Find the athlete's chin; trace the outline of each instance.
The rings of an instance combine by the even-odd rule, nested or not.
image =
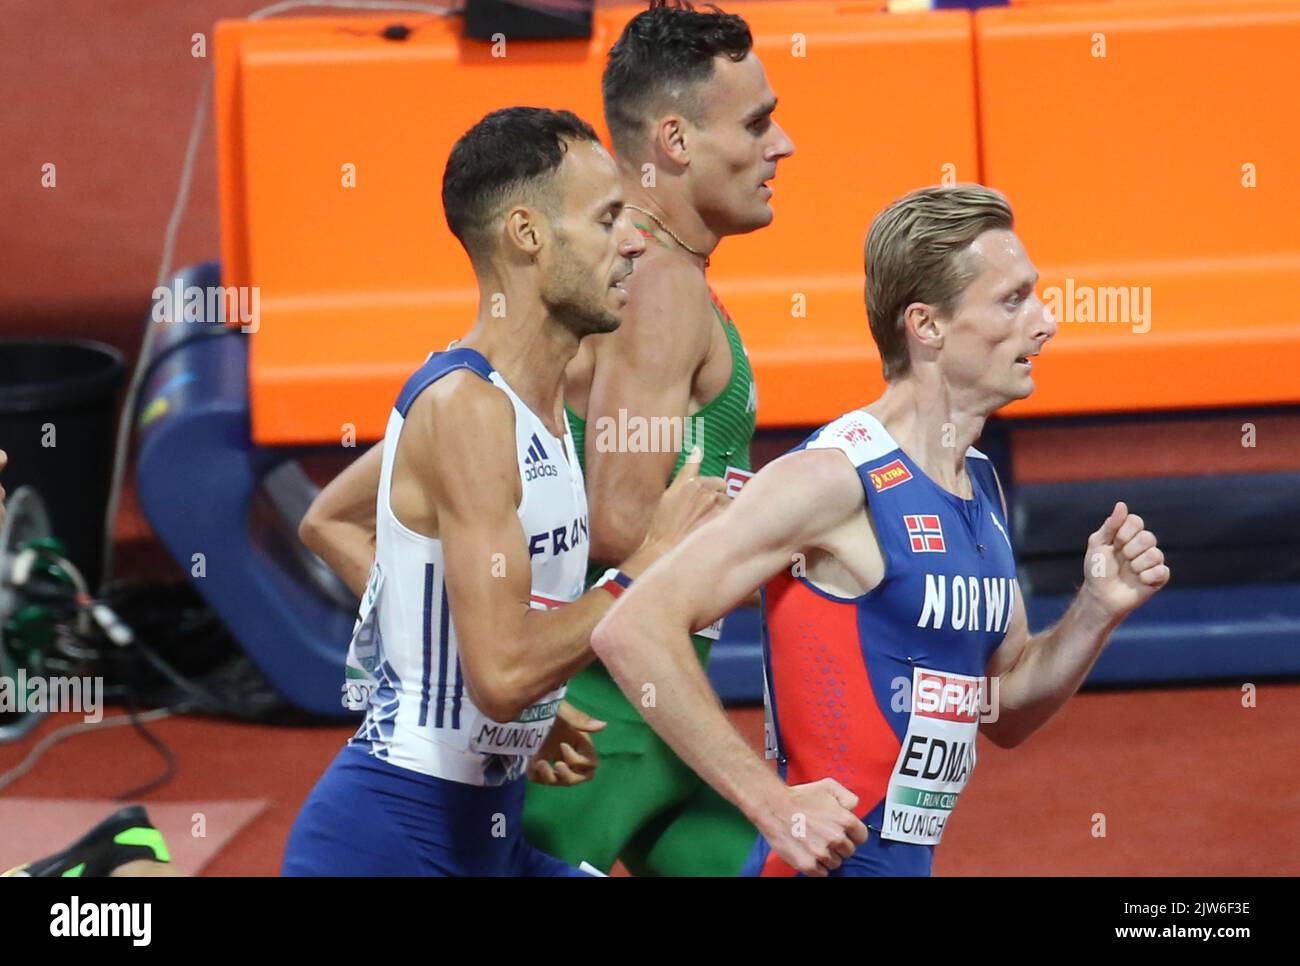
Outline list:
[[[774,211],[770,204],[763,202],[753,211],[749,213],[745,221],[746,228],[737,234],[752,232],[769,226],[774,221]]]
[[[603,320],[603,324],[609,326],[609,330],[616,328],[621,324],[630,300],[629,294],[621,288],[611,287],[603,307],[603,312],[599,313]]]
[[[766,227],[771,224],[774,218],[774,212],[770,205],[764,202],[755,205],[751,205],[741,210],[732,211],[726,219],[726,226],[718,233],[723,236],[736,236],[750,233]]]
[[[623,309],[626,303],[626,298],[624,298],[624,304],[615,309],[594,317],[590,320],[587,335],[604,334],[615,331],[621,326],[623,319]]]
[[[1027,374],[1017,381],[1015,385],[1008,388],[1004,405],[1027,398],[1031,395],[1036,388],[1032,377]]]
[[[1035,388],[1032,380],[1027,375],[1010,381],[991,385],[986,383],[982,387],[981,397],[985,400],[984,406],[989,414],[996,412],[1010,404],[1029,397]]]

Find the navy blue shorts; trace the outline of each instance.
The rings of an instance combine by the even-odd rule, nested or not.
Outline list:
[[[425,775],[378,760],[359,747],[348,745],[338,754],[304,803],[289,837],[282,868],[284,876],[587,876],[581,871],[532,847],[524,840],[522,814],[526,778],[496,787],[473,786]]]

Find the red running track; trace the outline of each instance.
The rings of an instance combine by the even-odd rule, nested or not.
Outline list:
[[[1093,693],[1077,696],[1066,709],[1020,748],[1008,751],[981,741],[979,764],[937,854],[935,868],[939,875],[1300,875],[1300,684],[1260,684],[1254,708],[1243,707],[1241,686]],[[150,726],[174,749],[178,762],[176,778],[144,800],[157,802],[267,798],[269,809],[240,832],[206,869],[208,875],[274,875],[299,804],[352,729],[348,727],[276,728],[190,718],[166,720]],[[2,793],[14,796],[108,798],[159,773],[161,763],[155,752],[127,727],[75,737],[53,748],[33,771]],[[761,711],[746,709],[733,712],[735,722],[757,748],[761,735]],[[16,765],[36,739],[31,735],[18,745],[0,745],[0,772]],[[77,719],[65,714],[43,724],[36,735]]]

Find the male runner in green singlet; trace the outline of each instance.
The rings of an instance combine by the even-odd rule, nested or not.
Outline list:
[[[641,543],[657,500],[694,444],[704,450],[700,475],[726,478],[733,493],[748,475],[758,396],[739,332],[706,281],[707,258],[722,237],[761,229],[773,220],[768,182],[794,146],[770,116],[776,105],[743,18],[718,12],[698,12],[685,5],[656,3],[631,21],[610,53],[602,84],[606,117],[631,214],[648,245],[627,283],[629,302],[619,332],[589,338],[566,371],[565,393],[576,450],[583,459],[590,513],[592,581]],[[741,813],[697,777],[650,728],[599,662],[572,678],[566,700],[606,725],[592,733],[600,764],[588,781],[568,787],[529,784],[525,807],[525,835],[532,844],[569,862],[586,861],[606,871],[619,859],[636,875],[737,875],[757,834]],[[698,658],[706,664],[712,639],[700,634],[694,638]]]

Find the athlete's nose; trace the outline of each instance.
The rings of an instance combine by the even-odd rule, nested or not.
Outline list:
[[[1034,301],[1038,302],[1040,311],[1035,315],[1031,336],[1033,340],[1039,343],[1040,347],[1052,338],[1057,332],[1057,323],[1050,309],[1038,297],[1036,292],[1030,296]]]
[[[1040,302],[1041,310],[1041,320],[1040,327],[1043,333],[1042,338],[1044,342],[1053,337],[1056,333],[1058,328],[1057,321],[1051,311],[1046,304]],[[1036,293],[1033,298],[1037,299]]]
[[[646,247],[644,238],[638,230],[628,221],[629,232],[625,235],[619,246],[619,254],[626,258],[633,259],[638,257],[644,252]]]
[[[777,139],[769,150],[767,160],[782,160],[791,156],[795,153],[795,145],[780,125],[773,121],[772,126]]]

